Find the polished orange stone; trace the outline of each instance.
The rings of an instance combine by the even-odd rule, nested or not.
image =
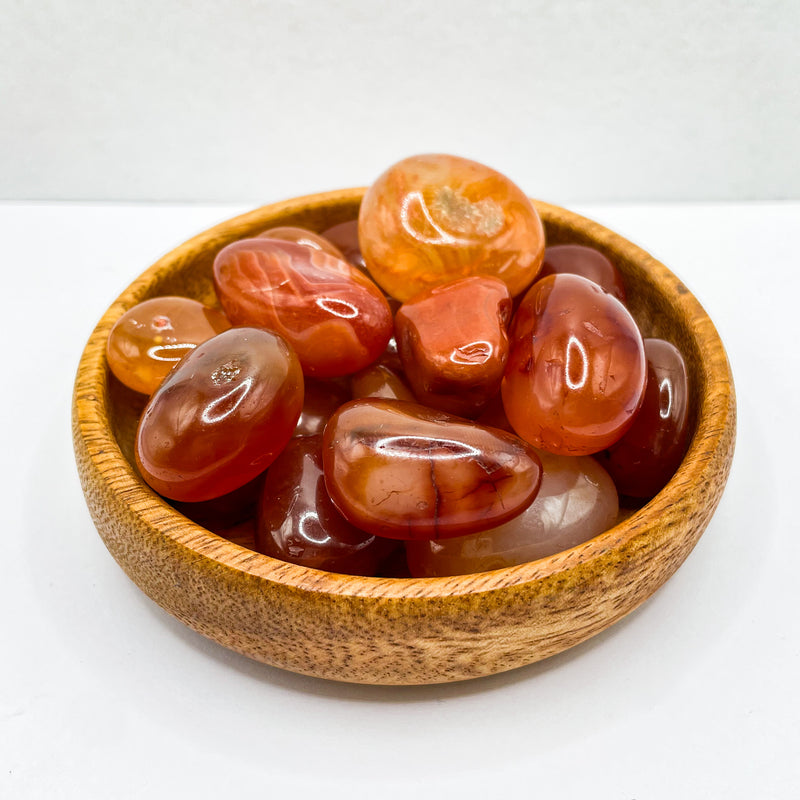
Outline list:
[[[343,259],[345,257],[339,248],[332,242],[326,238],[307,229],[293,226],[281,226],[268,229],[258,235],[258,238],[269,238],[298,243],[329,254],[337,258]]]
[[[644,400],[630,428],[620,440],[609,449],[599,454],[598,459],[608,470],[622,494],[639,498],[652,498],[663,488],[678,468],[686,452],[689,436],[689,410],[690,396],[687,370],[681,353],[673,344],[661,339],[649,338],[644,340],[648,374]]]
[[[549,556],[573,547],[598,535],[615,524],[619,508],[618,495],[611,477],[592,457],[558,456],[539,450],[543,471],[540,489],[532,504],[518,516],[500,526],[471,535],[443,540],[422,540],[406,543],[408,566],[413,577],[429,577],[475,573],[513,566]]]
[[[324,482],[321,453],[322,435],[294,438],[269,468],[259,503],[256,542],[259,552],[295,564],[339,573],[369,575],[376,574],[380,564],[397,548],[399,543],[378,537],[357,528],[344,519],[328,497]]]
[[[488,275],[504,280],[513,296],[526,289],[538,273],[544,254],[544,230],[538,214],[525,194],[505,176],[482,164],[455,156],[434,154],[410,157],[389,168],[368,188],[361,205],[359,219],[359,243],[370,274],[386,292],[404,302],[420,292],[446,282],[474,275]]]
[[[400,539],[441,538],[468,534],[501,524],[525,509],[537,493],[541,477],[541,464],[533,448],[514,435],[482,427],[464,419],[409,402],[371,399],[350,401],[331,416],[323,437],[323,462],[326,487],[337,509],[354,525],[378,536]]]
[[[125,313],[114,326],[109,336],[106,352],[110,369],[121,382],[135,391],[149,395],[153,393],[177,363],[198,345],[230,327],[230,323],[222,312],[185,297],[165,296],[150,299],[138,304]]]
[[[214,282],[221,304],[233,324],[262,327],[278,333],[294,348],[306,375],[319,378],[337,377],[358,371],[379,358],[385,349],[393,330],[393,319],[388,303],[378,287],[362,272],[345,261],[303,245],[273,239],[258,238],[238,241],[222,249],[214,261]]]
[[[509,347],[506,327],[510,319],[512,302],[506,285],[497,278],[474,276],[443,284],[423,292],[402,305],[395,318],[395,334],[405,373],[418,401],[424,405],[466,417],[477,416],[490,398],[499,391]]]
[[[252,328],[235,328],[224,332],[197,347],[169,374],[145,407],[136,433],[135,452],[137,465],[145,481],[157,492],[173,500],[192,502],[207,501],[229,493],[251,481],[270,465],[291,437],[303,403],[303,377],[297,357],[285,341],[271,332]]]
[[[502,387],[502,395],[507,418],[520,436],[537,447],[560,455],[586,455],[598,452],[618,441],[630,426],[643,398],[646,380],[646,364],[643,341],[635,321],[622,303],[590,280],[576,275],[562,274],[540,279],[528,292],[515,315],[510,336],[511,348]]]

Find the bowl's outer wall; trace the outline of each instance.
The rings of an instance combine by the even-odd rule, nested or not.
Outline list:
[[[462,680],[512,669],[562,651],[601,631],[638,606],[673,574],[700,538],[719,502],[730,469],[735,437],[735,397],[728,361],[715,328],[695,298],[672,273],[642,250],[599,225],[560,208],[536,202],[551,243],[570,241],[591,245],[607,253],[624,272],[632,310],[645,334],[667,337],[683,351],[693,388],[695,434],[683,464],[664,491],[624,522],[583,545],[536,562],[476,575],[427,579],[366,578],[331,574],[280,562],[227,541],[186,519],[144,485],[131,464],[131,444],[142,400],[109,378],[104,345],[115,320],[134,304],[155,295],[183,294],[214,303],[210,274],[214,256],[227,243],[277,225],[299,224],[318,231],[356,216],[363,189],[353,189],[301,198],[268,206],[216,226],[169,253],[134,282],[103,316],[85,348],[76,379],[73,407],[73,439],[80,478],[92,518],[109,551],[135,583],[159,605],[200,633],[254,659],[300,673],[350,682],[381,684],[419,684]]]

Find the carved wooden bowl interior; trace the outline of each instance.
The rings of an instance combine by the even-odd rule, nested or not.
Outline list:
[[[588,244],[606,253],[621,270],[628,286],[629,307],[645,335],[666,338],[684,353],[692,389],[692,441],[682,465],[665,489],[643,507],[623,514],[618,525],[586,543],[536,562],[467,576],[419,579],[355,577],[329,573],[282,562],[220,537],[187,519],[145,485],[133,467],[133,435],[144,400],[110,377],[105,356],[105,341],[115,321],[134,304],[157,295],[178,294],[215,304],[211,273],[214,256],[226,244],[278,225],[300,225],[318,231],[356,217],[363,189],[351,189],[300,198],[267,206],[221,224],[189,240],[144,272],[107,310],[88,341],[77,374],[73,405],[73,436],[78,467],[89,510],[108,549],[130,578],[152,599],[190,627],[225,646],[263,662],[300,673],[336,680],[375,684],[417,684],[456,681],[509,670],[554,655],[602,631],[641,604],[671,576],[696,544],[717,506],[728,475],[735,439],[735,396],[725,351],[712,322],[692,294],[671,272],[644,251],[597,224],[561,208],[537,202],[549,243]]]

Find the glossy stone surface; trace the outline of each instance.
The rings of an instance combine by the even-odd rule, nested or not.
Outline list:
[[[214,282],[221,304],[233,324],[263,327],[278,333],[295,349],[305,374],[312,377],[329,378],[353,373],[373,362],[382,354],[392,333],[393,323],[391,312],[383,295],[376,285],[358,269],[340,259],[299,244],[264,238],[238,241],[222,249],[214,261]]]
[[[646,378],[646,365],[642,337],[631,315],[618,300],[587,279],[576,275],[562,274],[540,279],[528,292],[515,315],[510,336],[511,348],[502,388],[504,407],[509,421],[520,436],[541,449],[564,455],[587,455],[604,449],[620,439],[631,424],[643,398]]]
[[[250,328],[233,328],[198,346],[167,377],[145,407],[137,431],[135,445],[136,461],[143,478],[154,490],[170,499],[193,502],[209,500],[231,492],[252,480],[271,464],[292,435],[303,404],[303,378],[296,355],[282,339],[271,332]]]
[[[498,279],[481,276],[473,276],[437,286],[418,295],[401,307],[395,318],[395,337],[406,376],[419,402],[430,407],[467,417],[475,417],[491,397],[499,391],[509,347],[506,329],[511,313],[511,297],[505,284]]]
[[[538,278],[543,278],[553,274],[577,274],[589,279],[601,286],[606,291],[625,303],[626,293],[623,279],[620,272],[604,254],[593,248],[575,244],[565,244],[546,247],[542,266]]]
[[[346,258],[338,247],[326,238],[307,229],[293,226],[280,226],[264,230],[257,238],[264,238],[277,239],[301,244],[326,253],[341,259]]]
[[[356,528],[344,519],[330,500],[324,482],[321,453],[322,435],[292,439],[281,454],[269,468],[259,503],[256,542],[259,551],[275,558],[313,568],[348,574],[374,575],[381,563],[397,546],[396,542],[380,538]]]
[[[662,339],[644,339],[647,364],[647,385],[644,400],[629,430],[615,445],[597,456],[612,476],[621,494],[639,498],[654,497],[667,483],[679,466],[688,446],[689,424],[689,391],[687,371],[682,355],[672,344]]]
[[[323,460],[326,485],[335,505],[353,525],[377,535],[398,539],[439,538],[465,534],[501,524],[523,510],[535,496],[541,477],[540,461],[532,448],[513,435],[480,427],[474,423],[412,403],[376,399],[351,401],[332,416],[324,432]]]
[[[109,336],[106,351],[110,369],[121,382],[135,391],[149,395],[153,393],[176,364],[199,344],[231,327],[224,314],[189,298],[174,296],[165,296],[147,300],[134,306],[117,321]]]
[[[346,379],[338,380],[318,380],[307,378],[305,382],[305,387],[303,407],[294,432],[293,436],[308,436],[322,433],[328,420],[338,407],[349,401],[352,397]]]
[[[433,154],[410,157],[390,167],[368,188],[361,205],[359,219],[359,242],[370,274],[387,293],[404,302],[420,292],[451,280],[480,274],[501,278],[514,296],[524,291],[538,273],[544,253],[544,232],[539,216],[525,194],[505,176],[482,164],[450,155]]]
[[[350,380],[352,399],[375,398],[401,400],[414,402],[416,398],[411,390],[400,375],[389,367],[381,363],[377,363],[353,375]]]
[[[322,232],[321,236],[330,242],[340,250],[346,260],[363,271],[368,271],[360,246],[358,235],[358,219],[344,222],[331,227]]]
[[[533,502],[523,513],[503,525],[473,535],[437,541],[425,540],[406,543],[408,563],[412,577],[427,577],[466,574],[512,566],[545,557],[570,548],[592,538],[615,524],[618,512],[618,497],[612,479],[592,457],[558,456],[539,451],[543,472],[540,490]]]

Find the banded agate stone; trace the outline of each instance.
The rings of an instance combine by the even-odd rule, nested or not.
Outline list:
[[[515,316],[510,337],[510,353],[502,386],[503,403],[508,420],[520,436],[537,447],[560,455],[586,455],[601,451],[620,439],[631,424],[644,396],[646,369],[643,340],[635,321],[622,303],[588,279],[573,274],[558,274],[537,281],[524,298]]]
[[[374,361],[383,353],[392,334],[393,322],[389,305],[378,287],[358,269],[338,258],[299,244],[272,239],[259,238],[238,241],[222,249],[214,261],[214,282],[221,303],[229,319],[236,325],[251,325],[272,330],[284,338],[295,350],[306,375],[319,378],[338,377],[358,371]]]
[[[199,344],[230,328],[230,323],[221,312],[206,306],[195,300],[177,296],[164,296],[143,301],[129,310],[116,322],[108,338],[106,350],[109,367],[115,376],[129,388],[146,395],[152,394],[177,363]]]
[[[352,524],[375,535],[398,539],[439,538],[461,535],[501,524],[522,511],[532,500],[538,490],[542,469],[535,450],[517,437],[498,430],[487,429],[469,421],[413,403],[372,399],[351,401],[334,413],[324,431],[323,462],[326,486],[335,506]]]
[[[474,275],[488,275],[504,280],[512,296],[522,293],[538,274],[544,252],[544,230],[538,214],[525,194],[504,175],[479,163],[451,155],[434,154],[410,157],[390,167],[368,189],[362,201],[359,217],[359,242],[369,273],[387,293],[404,302],[420,292],[449,281]]]
[[[195,502],[210,500],[231,492],[252,480],[270,465],[291,437],[303,404],[303,377],[297,357],[284,340],[269,331],[251,328],[232,328],[198,346],[171,372],[150,399],[140,419],[135,441],[136,462],[144,480],[157,492],[173,500]]]
[[[541,487],[532,504],[521,514],[503,525],[468,536],[436,541],[424,540],[405,543],[410,573],[416,577],[427,577],[466,574],[517,565],[558,553],[590,539],[614,525],[618,514],[618,497],[614,484],[610,477],[592,457],[557,456],[541,451],[539,455],[543,468]]]
[[[612,476],[621,494],[639,498],[654,497],[667,483],[679,466],[688,446],[689,428],[689,390],[687,370],[681,353],[671,343],[660,339],[650,338],[644,340],[647,363],[647,387],[642,405],[627,433],[609,449],[597,456]]]
[[[499,391],[509,349],[506,327],[510,319],[512,302],[506,285],[500,279],[483,276],[473,276],[443,284],[420,293],[402,306],[395,316],[395,334],[405,373],[419,403],[465,417],[477,416],[490,398]]]
[[[257,550],[268,555],[292,563],[339,573],[373,575],[380,564],[397,546],[396,542],[380,538],[357,528],[344,519],[330,500],[325,487],[321,459],[322,435],[293,438],[268,470],[259,502],[256,533]]]

